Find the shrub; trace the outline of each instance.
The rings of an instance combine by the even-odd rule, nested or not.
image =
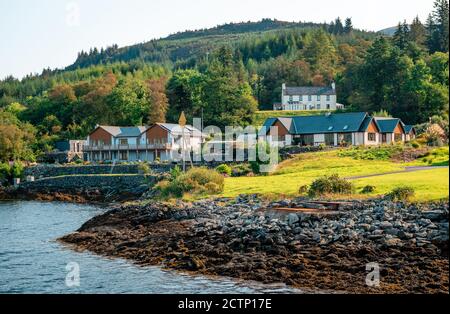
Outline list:
[[[395,188],[388,194],[388,198],[394,201],[409,201],[415,195],[415,191],[413,187],[407,186],[403,186]]]
[[[173,167],[169,172],[171,182],[172,181],[179,177],[182,173],[182,172],[181,168],[177,165],[174,166],[176,167]]]
[[[362,194],[369,194],[375,192],[376,188],[377,187],[370,185],[366,185],[368,186],[364,186],[361,191]]]
[[[147,163],[141,163],[138,165],[138,169],[139,173],[146,175],[150,174],[152,171],[150,167]]]
[[[319,178],[312,182],[308,192],[309,196],[313,197],[321,195],[332,194],[352,194],[354,190],[353,184],[349,181],[345,179],[341,178],[336,174],[330,176],[326,176]]]
[[[1,186],[3,182],[4,183],[6,184],[10,179],[11,172],[11,168],[8,163],[0,163],[0,184]]]
[[[415,140],[410,143],[412,147],[416,149],[421,147],[421,144],[417,141]]]
[[[11,174],[13,178],[21,178],[23,176],[24,168],[22,164],[23,163],[18,162],[14,162],[14,163],[11,169]]]
[[[308,193],[309,187],[308,185],[302,185],[304,186],[300,186],[299,190],[299,194],[304,194]]]
[[[250,164],[246,163],[241,163],[233,166],[232,167],[232,175],[233,177],[237,177],[246,176],[253,172]]]
[[[163,197],[182,197],[184,193],[198,194],[217,194],[223,191],[224,185],[224,177],[216,171],[205,168],[191,168],[188,172],[179,174],[175,179],[170,181],[166,180],[160,182],[154,187],[160,191]]]
[[[231,176],[232,172],[232,168],[226,164],[222,164],[217,167],[216,166],[216,171],[222,175]]]
[[[278,153],[278,150],[270,146],[271,145],[267,142],[259,142],[256,146],[256,161],[252,161],[250,162],[251,168],[253,173],[258,174],[262,173],[261,168],[263,166],[268,166],[268,168],[271,168],[269,163],[273,162],[278,163],[280,159],[280,157]],[[260,156],[260,150],[265,152],[265,156],[263,157],[269,157],[271,158],[267,158],[268,160],[263,161],[262,159],[266,159],[266,158],[261,158],[264,156]],[[264,174],[268,174],[265,171]]]

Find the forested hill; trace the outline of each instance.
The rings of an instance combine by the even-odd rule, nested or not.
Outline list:
[[[186,31],[171,35],[165,38],[152,40],[147,42],[120,48],[116,44],[103,49],[92,48],[89,52],[81,51],[74,63],[65,69],[70,70],[88,67],[88,66],[122,61],[127,62],[134,60],[141,60],[147,62],[154,62],[176,67],[190,67],[207,54],[211,53],[223,45],[230,45],[236,47],[259,41],[263,44],[274,44],[269,42],[270,38],[277,37],[282,41],[284,37],[314,29],[323,29],[335,33],[343,33],[344,25],[335,29],[334,22],[327,24],[322,24],[306,22],[288,22],[269,19],[264,19],[258,22],[229,23],[212,28],[190,31]],[[357,36],[366,39],[372,39],[377,35],[373,32],[366,32],[353,29]],[[277,51],[266,52],[272,57],[277,57]],[[279,49],[278,54],[286,52]]]
[[[280,98],[282,83],[292,86],[328,86],[333,80],[337,87],[338,102],[346,105],[346,110],[387,113],[400,118],[407,124],[419,124],[438,120],[448,134],[449,62],[448,0],[437,0],[426,23],[418,19],[398,24],[393,37],[354,29],[350,18],[343,20],[339,18],[327,24],[296,23],[266,20],[255,23],[227,24],[210,29],[184,32],[133,46],[120,48],[116,45],[109,48],[80,53],[75,63],[63,70],[44,70],[40,75],[30,75],[21,80],[10,77],[0,81],[0,161],[19,159],[31,160],[35,156],[52,149],[56,140],[83,138],[98,124],[126,126],[178,121],[180,112],[184,111],[189,121],[203,114],[205,125],[227,126],[232,125],[244,126],[255,123],[257,110],[269,110]]]

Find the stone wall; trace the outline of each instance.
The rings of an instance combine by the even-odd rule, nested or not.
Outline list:
[[[117,199],[126,199],[139,197],[146,192],[157,182],[158,176],[146,176],[138,175],[87,175],[65,176],[41,179],[33,182],[22,182],[15,191],[16,194],[31,195],[41,194],[46,195],[58,194],[75,195],[82,196],[86,199],[106,200]]]
[[[36,180],[43,178],[74,175],[117,174],[139,174],[138,164],[119,164],[114,166],[110,165],[38,165],[33,167],[29,167],[24,170],[24,177],[30,176],[34,176]],[[170,171],[176,164],[148,164],[150,168],[155,174],[159,174]],[[227,162],[211,162],[207,163],[195,163],[196,166],[205,166],[210,168],[214,168],[221,164]],[[187,169],[191,168],[188,161],[186,164]]]
[[[137,164],[131,164],[127,165],[115,165],[114,167],[111,165],[72,165],[68,166],[46,165],[42,165],[26,168],[24,172],[24,176],[33,176],[37,179],[51,177],[74,175],[84,175],[107,174],[138,174],[139,172]],[[150,167],[154,172],[159,173],[168,171],[173,166],[166,164],[150,165]]]

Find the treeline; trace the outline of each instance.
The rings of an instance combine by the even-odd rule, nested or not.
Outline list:
[[[79,53],[78,67],[68,70],[44,70],[41,75],[30,75],[20,81],[11,77],[0,82],[0,111],[3,116],[0,131],[0,147],[4,160],[29,157],[29,150],[17,154],[18,147],[31,147],[35,153],[49,151],[57,139],[84,138],[96,124],[135,125],[166,121],[177,122],[181,111],[185,111],[189,118],[203,116],[206,124],[222,125],[250,125],[257,109],[271,109],[274,102],[280,101],[281,84],[325,86],[336,80],[338,91],[338,101],[346,105],[347,110],[377,112],[384,110],[410,124],[427,122],[432,116],[440,116],[448,120],[448,91],[449,79],[448,56],[448,0],[437,0],[432,13],[424,25],[418,18],[410,23],[400,23],[394,37],[379,36],[353,29],[351,19],[337,19],[332,23],[310,28],[294,28],[289,22],[287,28],[261,32],[250,32],[243,35],[211,36],[204,30],[199,38],[193,38],[191,33],[178,34],[175,39],[151,42],[126,48],[111,47],[104,50]],[[268,29],[272,22],[266,21],[260,26],[253,24],[244,27]],[[211,30],[213,34],[225,30],[232,32],[236,25]],[[11,142],[14,136],[23,139],[23,146],[14,146]],[[20,135],[15,135],[18,131],[27,131]],[[283,24],[277,21],[276,28]],[[128,49],[136,49],[132,54]]]

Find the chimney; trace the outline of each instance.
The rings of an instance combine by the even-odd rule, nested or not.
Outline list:
[[[331,86],[334,92],[336,89],[336,85],[334,81],[333,81],[331,85]]]

